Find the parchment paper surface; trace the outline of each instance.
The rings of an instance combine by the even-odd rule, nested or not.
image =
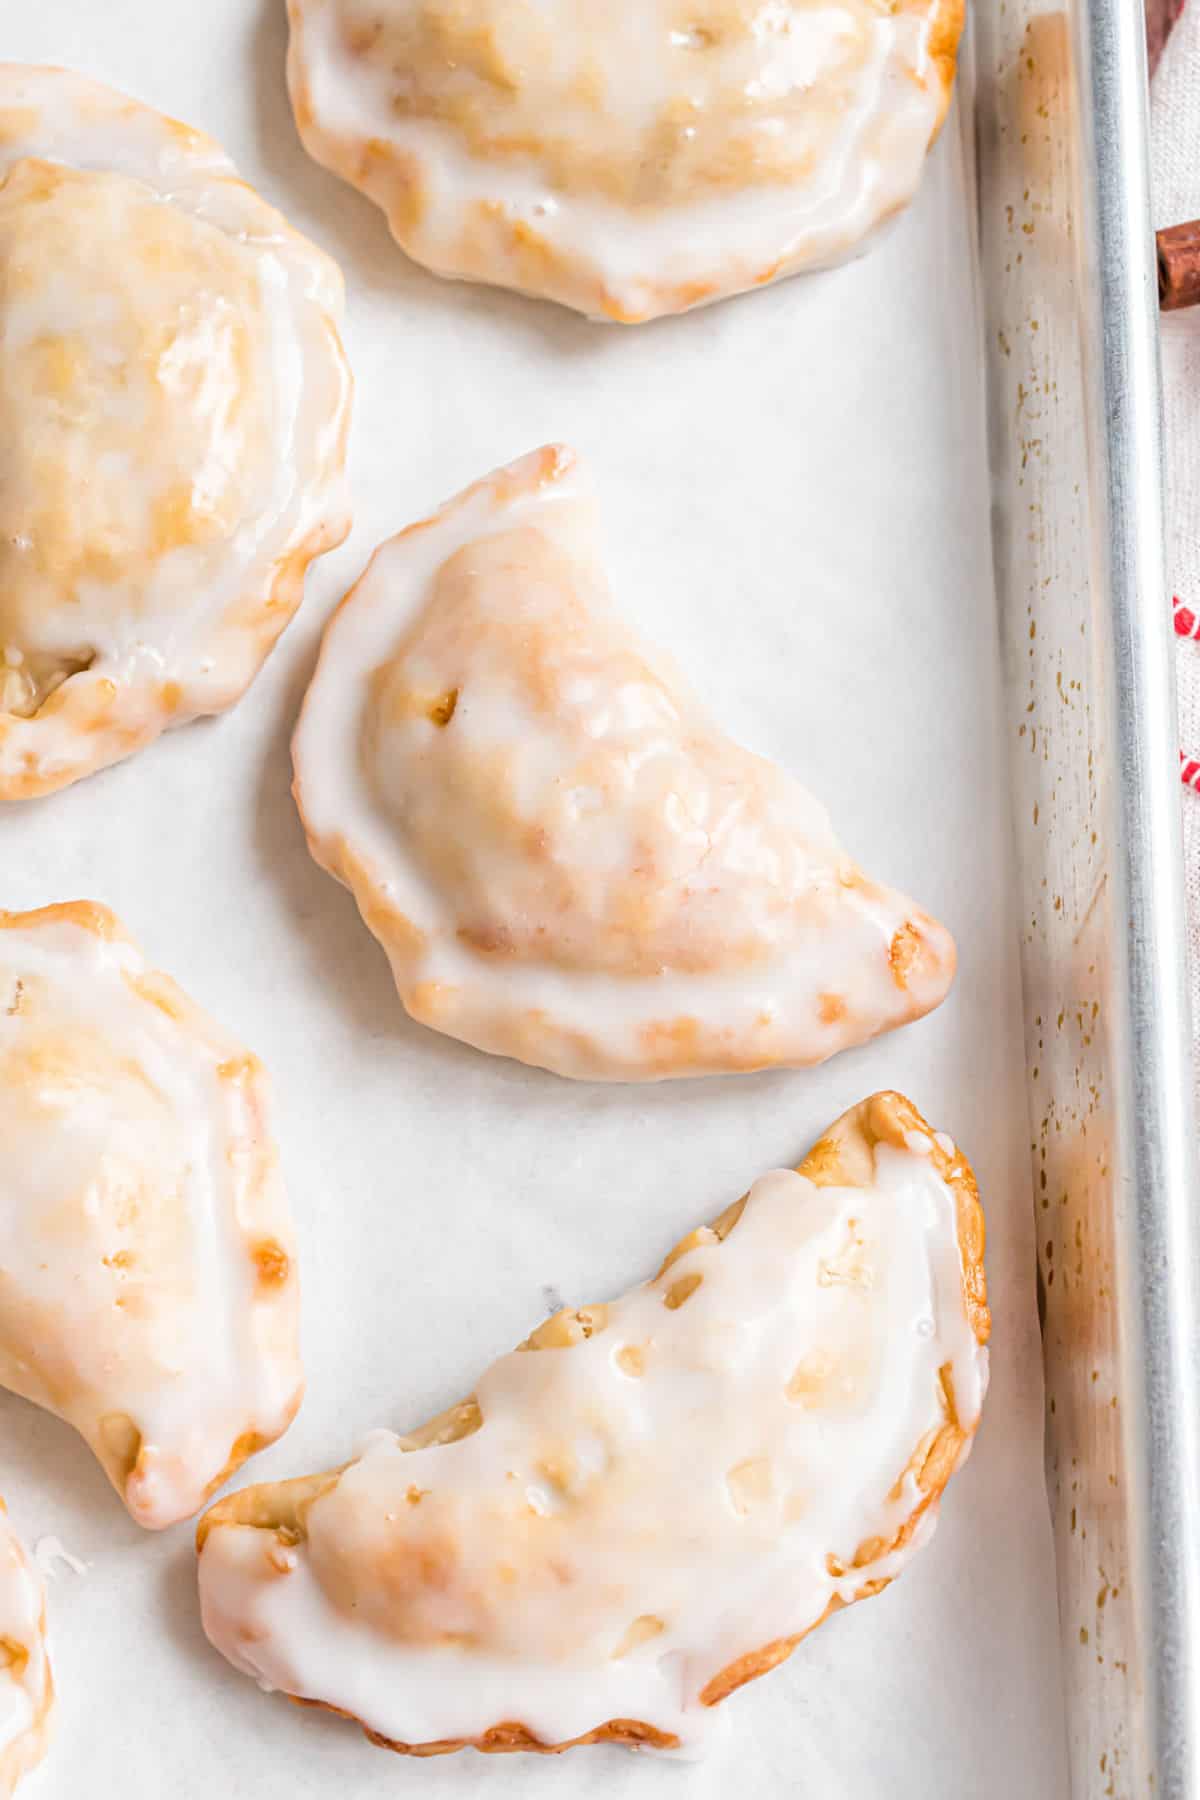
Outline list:
[[[916,207],[859,263],[679,320],[627,332],[490,290],[445,285],[405,262],[372,206],[307,160],[284,99],[284,0],[2,0],[0,56],[72,65],[211,132],[232,152],[243,174],[341,261],[350,293],[346,339],[358,381],[352,453],[355,531],[311,576],[303,610],[237,712],[189,729],[58,798],[0,812],[0,907],[91,897],[113,905],[157,961],[261,1054],[274,1076],[278,1133],[302,1244],[308,1398],[289,1435],[237,1482],[335,1465],[380,1423],[404,1429],[463,1395],[482,1366],[560,1302],[604,1298],[643,1278],[682,1231],[717,1212],[766,1168],[794,1161],[842,1108],[883,1085],[903,1088],[971,1154],[987,1208],[994,1328],[991,1395],[973,1459],[950,1489],[934,1544],[886,1594],[831,1622],[778,1671],[733,1699],[723,1743],[699,1766],[592,1748],[557,1759],[459,1757],[411,1763],[373,1748],[349,1725],[262,1695],[209,1649],[199,1627],[190,1528],[149,1537],[129,1523],[82,1442],[47,1414],[0,1394],[0,1488],[28,1541],[54,1534],[89,1568],[49,1583],[60,1704],[57,1738],[29,1800],[360,1800],[367,1796],[744,1800],[1055,1800],[1065,1797],[1053,1576],[1041,1461],[1042,1403],[1002,702],[991,562],[968,134],[960,109],[942,137]],[[729,730],[797,772],[829,805],[843,839],[870,871],[907,889],[952,926],[961,951],[954,995],[932,1019],[816,1071],[625,1089],[572,1084],[458,1047],[408,1023],[352,900],[309,860],[289,791],[288,738],[326,617],[378,541],[494,466],[551,438],[572,441],[590,461],[601,494],[613,581],[624,610],[672,651]]]

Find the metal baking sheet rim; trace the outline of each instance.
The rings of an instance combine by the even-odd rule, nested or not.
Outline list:
[[[1190,1032],[1186,994],[1178,754],[1163,547],[1163,469],[1142,7],[1123,0],[1072,0],[1064,11],[1011,0],[975,14],[977,132],[996,557],[1022,894],[1022,972],[1047,1403],[1047,1474],[1054,1528],[1072,1794],[1079,1796],[1200,1795],[1200,1238]]]

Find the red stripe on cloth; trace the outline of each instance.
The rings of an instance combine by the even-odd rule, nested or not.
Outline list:
[[[1174,596],[1172,602],[1175,633],[1180,637],[1192,639],[1200,639],[1200,615],[1184,604],[1178,596]]]
[[[1200,793],[1200,759],[1190,758],[1181,750],[1180,755],[1180,770],[1182,783],[1195,793]]]

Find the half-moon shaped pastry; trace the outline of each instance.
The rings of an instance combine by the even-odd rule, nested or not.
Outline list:
[[[338,334],[343,298],[339,269],[243,183],[214,141],[136,102],[67,71],[0,64],[0,408],[4,423],[0,473],[0,801],[47,793],[129,755],[173,725],[227,709],[241,696],[300,602],[306,566],[344,538],[349,527],[343,472],[350,383]]]
[[[294,743],[295,791],[315,859],[353,890],[364,920],[386,949],[403,1003],[414,1019],[474,1045],[573,1077],[632,1080],[813,1063],[927,1012],[945,996],[954,972],[950,935],[904,896],[868,881],[838,845],[824,809],[789,776],[719,733],[667,659],[642,641],[614,614],[598,552],[592,507],[570,450],[544,449],[483,480],[429,519],[383,544],[329,626]]]
[[[302,1394],[293,1234],[269,1129],[267,1079],[259,1062],[201,1012],[166,975],[150,970],[114,916],[101,906],[79,902],[24,914],[0,913],[0,1362],[0,1385],[56,1413],[83,1434],[137,1523],[157,1529],[191,1515],[252,1452],[275,1440],[292,1420]]]
[[[632,322],[676,312],[846,257],[886,218],[909,202],[949,102],[963,13],[962,0],[632,0],[471,0],[287,0],[291,31],[287,73],[297,125],[309,153],[381,205],[403,250],[439,274],[489,282],[557,300],[591,315]]]
[[[41,1761],[47,1748],[54,1701],[54,1689],[46,1642],[45,1598],[43,1584],[12,1527],[0,1499],[0,1797],[12,1796],[21,1779]]]
[[[352,1716],[387,1747],[426,1755],[460,1748],[554,1750],[600,1739],[671,1749],[698,1738],[718,1701],[782,1661],[833,1610],[881,1590],[930,1536],[942,1488],[967,1454],[987,1385],[983,1212],[967,1162],[899,1095],[882,1093],[848,1113],[793,1171],[769,1173],[713,1224],[684,1238],[650,1282],[611,1303],[558,1313],[484,1374],[471,1398],[407,1438],[375,1432],[357,1460],[326,1474],[249,1488],[218,1503],[199,1524],[199,1581],[205,1629],[218,1650],[263,1685]]]

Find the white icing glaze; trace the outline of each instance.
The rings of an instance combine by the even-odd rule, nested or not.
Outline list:
[[[54,1692],[46,1644],[45,1601],[42,1583],[9,1521],[0,1500],[0,1795],[11,1796],[22,1777],[40,1762],[46,1749]]]
[[[344,300],[338,268],[247,187],[211,139],[68,71],[0,65],[0,394],[6,426],[0,470],[0,801],[51,791],[142,746],[171,724],[225,709],[240,697],[300,601],[304,569],[348,531],[343,469],[350,383],[337,332]]]
[[[415,1018],[472,1044],[579,1078],[641,1079],[817,1061],[936,1006],[952,980],[955,952],[947,931],[900,894],[869,882],[839,848],[824,809],[791,778],[719,733],[665,656],[640,640],[613,612],[597,550],[593,509],[572,453],[557,447],[539,452],[477,484],[430,519],[382,545],[330,625],[295,740],[296,793],[315,858],[353,889],[364,919],[386,948],[404,1005]]]
[[[33,1546],[33,1558],[39,1572],[48,1579],[55,1579],[64,1568],[76,1577],[84,1577],[90,1566],[87,1561],[71,1553],[56,1535],[50,1534],[37,1539]]]
[[[289,82],[299,130],[310,153],[378,201],[403,249],[440,274],[489,281],[544,295],[593,314],[632,322],[679,310],[845,257],[882,221],[909,201],[948,99],[962,9],[951,0],[907,0],[891,7],[864,0],[648,0],[637,6],[580,7],[577,0],[478,0],[467,10],[455,0],[290,0]]]
[[[21,915],[0,913],[0,1251],[0,1384],[59,1414],[84,1435],[139,1524],[160,1528],[195,1512],[229,1471],[287,1428],[302,1392],[293,1235],[268,1126],[266,1079],[260,1065],[144,960],[105,909],[80,904]]]
[[[565,1744],[613,1720],[639,1721],[687,1745],[704,1732],[712,1704],[748,1676],[766,1671],[835,1605],[878,1590],[928,1537],[942,1485],[967,1452],[986,1390],[980,1225],[972,1192],[964,1226],[959,1188],[969,1172],[908,1151],[896,1131],[875,1146],[864,1184],[828,1186],[787,1170],[762,1177],[725,1240],[695,1233],[654,1280],[612,1303],[567,1316],[575,1342],[503,1355],[475,1387],[481,1425],[470,1435],[424,1447],[379,1431],[341,1474],[231,1496],[202,1523],[199,1574],[205,1631],[228,1659],[264,1685],[335,1706],[401,1746],[474,1742],[500,1723],[520,1723],[543,1745]],[[814,1153],[814,1174],[845,1172]],[[885,1095],[862,1110],[908,1104]],[[937,1443],[949,1460],[930,1478]]]

